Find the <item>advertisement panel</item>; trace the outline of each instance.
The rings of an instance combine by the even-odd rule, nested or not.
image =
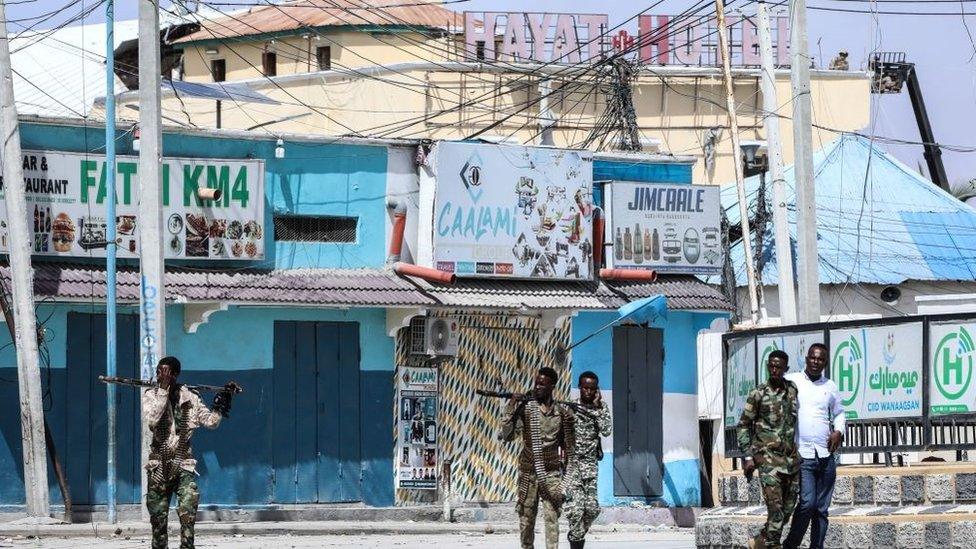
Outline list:
[[[442,142],[437,144],[428,159],[435,186],[433,216],[432,267],[464,277],[506,277],[544,279],[590,279],[592,275],[592,156],[589,152],[478,143]]]
[[[922,415],[922,372],[923,362],[921,341],[923,325],[919,322],[900,325],[830,330],[831,350],[830,376],[838,386],[847,417],[853,419],[890,418],[895,417],[916,417]]]
[[[436,490],[438,476],[437,413],[438,369],[429,367],[403,367],[397,380],[398,396],[398,431],[397,468],[396,479],[398,488],[429,490]]]
[[[931,415],[942,415],[958,413],[967,413],[976,411],[976,384],[973,384],[975,346],[976,322],[971,320],[930,324],[929,345],[930,368],[929,403]]]
[[[609,185],[610,191],[609,233],[606,238],[612,245],[613,252],[608,258],[613,268],[648,269],[662,273],[721,274],[724,256],[720,228],[720,196],[718,187],[681,184],[668,184],[615,181]]]
[[[233,160],[165,158],[162,167],[162,201],[164,213],[164,249],[166,259],[188,259],[217,260],[223,259],[256,260],[264,259],[264,162],[255,160]],[[104,155],[43,151],[23,151],[23,163],[30,236],[34,255],[70,257],[104,257],[107,231],[106,208],[106,164]],[[119,156],[116,163],[117,201],[116,231],[119,238],[118,258],[139,258],[139,190],[138,157]],[[3,185],[7,182],[0,182],[0,253],[8,252],[9,240]],[[220,200],[201,201],[195,190],[206,187],[219,189],[223,195]]]
[[[770,353],[776,350],[784,350],[789,357],[789,369],[787,373],[801,371],[805,368],[805,358],[810,345],[817,343],[823,343],[823,331],[814,331],[801,333],[765,335],[757,336],[758,355],[759,359],[757,363],[758,369],[758,385],[766,382],[768,378],[768,372],[766,364]]]
[[[755,337],[745,337],[728,341],[728,360],[726,369],[725,392],[725,427],[734,427],[738,422],[744,408],[749,392],[756,387],[756,368]]]

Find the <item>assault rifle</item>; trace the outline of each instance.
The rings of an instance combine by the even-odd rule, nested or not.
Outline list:
[[[568,407],[576,413],[581,414],[592,419],[596,419],[592,412],[588,411],[585,407],[578,403],[570,401],[558,400],[554,399],[554,402]],[[506,399],[511,399],[517,395],[510,392],[498,392],[478,389],[475,394],[488,397]],[[533,398],[530,394],[519,395],[522,402],[527,402]]]
[[[120,377],[112,377],[100,375],[97,379],[104,383],[108,383],[138,387],[153,388],[159,387],[158,383],[150,381],[145,381],[140,379]],[[226,386],[204,385],[198,385],[182,384],[188,389],[194,392],[218,392],[231,389]],[[237,393],[243,393],[243,388],[235,383],[232,392]]]

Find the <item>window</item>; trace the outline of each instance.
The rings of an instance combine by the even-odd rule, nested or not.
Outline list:
[[[211,71],[212,77],[214,82],[222,82],[226,80],[226,64],[225,60],[221,59],[211,60]]]
[[[485,41],[476,41],[476,59],[480,61],[485,59]]]
[[[327,46],[322,47],[317,47],[316,54],[318,70],[321,71],[331,70],[331,47]]]
[[[267,51],[263,53],[262,59],[264,75],[270,77],[276,76],[277,72],[277,64],[276,53]]]
[[[321,216],[277,215],[274,218],[274,236],[276,241],[352,243],[356,242],[358,217]]]

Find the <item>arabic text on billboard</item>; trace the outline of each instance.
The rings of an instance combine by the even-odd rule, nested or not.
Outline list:
[[[475,143],[442,142],[438,144],[433,156],[436,183],[433,236],[433,266],[442,271],[453,272],[458,276],[560,279],[589,279],[592,275],[592,158],[589,152]]]
[[[616,181],[611,184],[610,239],[612,243],[612,264],[614,268],[648,269],[668,273],[720,274],[724,258],[721,237],[719,188],[710,186],[646,183]]]
[[[164,249],[166,258],[255,260],[264,258],[264,162],[206,159],[166,158],[161,166],[164,222]],[[104,257],[107,232],[106,207],[107,190],[105,156],[45,151],[23,151],[23,161],[29,228],[33,254],[40,255],[75,257]],[[138,159],[134,157],[118,157],[116,165],[117,179],[117,206],[116,229],[119,239],[118,258],[139,258],[139,194]],[[0,253],[6,253],[10,246],[3,189],[5,182],[0,182]],[[219,188],[223,196],[217,201],[203,201],[197,195],[197,188]]]
[[[910,323],[902,325],[831,330],[830,377],[837,384],[847,418],[858,419],[901,417],[914,417],[922,415],[922,347],[922,323]]]

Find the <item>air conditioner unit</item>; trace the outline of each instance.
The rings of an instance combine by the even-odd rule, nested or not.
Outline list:
[[[427,317],[425,324],[424,335],[426,354],[433,356],[456,356],[458,348],[458,341],[459,327],[456,319],[449,317]]]

